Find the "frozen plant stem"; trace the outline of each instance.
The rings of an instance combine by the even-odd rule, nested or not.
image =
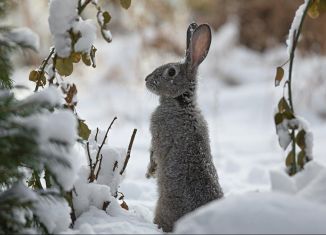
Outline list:
[[[312,1],[310,0],[309,0],[305,9],[304,10],[299,26],[297,31],[295,30],[294,29],[293,37],[293,41],[292,46],[290,51],[289,66],[289,71],[287,83],[288,89],[288,95],[289,105],[292,113],[294,114],[294,109],[292,95],[292,74],[293,66],[295,51],[297,44],[301,31],[304,20]],[[290,170],[290,175],[294,175],[297,171],[296,160],[296,151],[295,132],[295,128],[293,128],[291,132],[292,147],[293,159],[292,166]]]
[[[78,14],[79,16],[82,12],[91,1],[92,0],[84,0],[86,1],[82,4],[81,5],[81,0],[79,0],[78,3]]]
[[[36,83],[36,86],[34,92],[37,92],[40,85],[41,85],[41,80],[40,82],[41,76],[41,74],[45,74],[44,73],[45,68],[53,54],[54,54],[55,50],[56,49],[52,48],[49,55],[48,56],[43,62],[41,67],[40,71],[39,75],[40,74]]]

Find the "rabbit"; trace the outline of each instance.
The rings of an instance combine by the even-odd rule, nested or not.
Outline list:
[[[173,230],[174,223],[182,216],[211,201],[223,197],[223,192],[218,180],[218,176],[213,163],[210,147],[207,124],[205,120],[197,106],[196,97],[197,73],[198,67],[205,58],[209,50],[211,39],[211,31],[208,24],[202,24],[198,26],[195,22],[188,26],[185,58],[182,62],[176,63],[170,63],[160,66],[147,76],[145,80],[147,89],[160,97],[160,104],[152,114],[151,119],[150,131],[152,136],[150,154],[150,161],[146,175],[147,178],[156,177],[158,184],[159,198],[156,206],[154,223],[165,232],[169,232]]]

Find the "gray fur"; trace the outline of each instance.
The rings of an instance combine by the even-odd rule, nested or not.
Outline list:
[[[211,33],[208,25],[201,25],[191,24],[188,29],[186,59],[183,63],[172,63],[166,64],[158,68],[146,78],[146,86],[152,92],[160,96],[160,104],[152,114],[150,127],[152,138],[150,160],[146,177],[157,177],[159,193],[154,222],[166,232],[172,231],[174,223],[181,217],[187,213],[213,200],[223,197],[223,193],[218,181],[217,173],[213,163],[210,148],[207,124],[205,120],[197,106],[196,99],[197,70],[199,65],[206,56],[209,49]],[[194,33],[197,38],[205,37],[200,47],[197,42],[192,40]],[[198,47],[203,48],[203,44],[205,51],[200,52],[197,56],[192,54]],[[174,76],[173,71],[169,71],[172,67],[176,71]]]

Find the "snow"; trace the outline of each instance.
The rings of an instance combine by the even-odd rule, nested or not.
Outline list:
[[[96,208],[92,207],[89,211],[80,216],[76,222],[74,228],[78,234],[93,234],[101,234],[99,233],[112,234],[122,233],[127,234],[156,234],[160,233],[156,226],[138,218],[139,217],[132,212],[124,213],[119,216],[112,217],[107,215],[104,211],[99,210]]]
[[[235,223],[230,220],[225,222],[230,232],[240,226],[242,220],[257,231],[262,225],[251,226],[255,221],[250,222],[249,218],[258,218],[262,212],[262,218],[270,219],[275,225],[269,233],[277,232],[276,221],[285,226],[279,228],[293,231],[310,221],[315,225],[321,220],[312,214],[303,215],[302,211],[325,217],[323,192],[325,179],[324,170],[326,160],[324,144],[326,140],[326,122],[322,114],[326,112],[326,107],[323,102],[326,93],[323,84],[325,78],[326,58],[315,55],[297,56],[294,68],[293,99],[296,112],[311,124],[309,129],[314,135],[314,159],[305,165],[305,169],[291,178],[284,171],[284,154],[279,145],[273,120],[274,108],[282,95],[282,89],[274,88],[275,67],[287,59],[286,48],[281,46],[259,54],[240,45],[237,40],[238,29],[235,21],[225,24],[221,31],[213,34],[210,52],[200,68],[199,75],[198,103],[208,123],[210,133],[212,154],[226,198],[218,207],[228,204],[230,211],[225,211],[226,215],[243,215]],[[150,144],[149,121],[151,113],[157,107],[158,99],[147,91],[144,85],[144,77],[155,68],[164,63],[181,59],[177,56],[147,48],[140,33],[136,32],[120,35],[117,31],[111,44],[96,41],[98,65],[95,70],[85,66],[76,66],[75,71],[69,79],[77,85],[79,102],[77,106],[78,115],[85,120],[91,129],[98,127],[105,130],[114,116],[118,117],[109,133],[106,149],[111,159],[107,163],[109,173],[114,158],[118,159],[126,156],[119,149],[126,150],[133,127],[138,129],[125,177],[119,184],[119,191],[125,195],[124,199],[129,207],[129,212],[121,209],[116,201],[110,205],[106,212],[101,209],[101,201],[112,199],[109,193],[109,186],[104,187],[108,182],[97,180],[92,187],[105,191],[105,195],[92,195],[95,189],[84,189],[85,204],[81,205],[80,214],[73,229],[64,231],[69,233],[163,233],[152,223],[156,201],[158,197],[156,180],[144,178],[149,158],[149,148]],[[27,69],[21,68],[15,72],[14,78],[17,83],[32,86],[26,79]],[[83,184],[87,184],[87,163],[84,155],[82,162],[84,172],[78,172]],[[312,228],[308,226],[302,232],[317,232],[318,227]],[[303,216],[295,222],[290,217],[297,218],[296,213]],[[287,228],[284,221],[295,223]],[[176,33],[176,39],[184,43],[184,35],[179,39]],[[260,211],[256,201],[266,212]],[[89,204],[88,198],[96,198]],[[103,132],[100,132],[99,139],[103,138]],[[180,31],[186,29],[188,25],[184,25]],[[247,216],[247,211],[251,213],[252,217]],[[278,215],[282,218],[287,217],[281,222]],[[214,220],[209,217],[207,223]],[[215,218],[215,224],[220,222]],[[307,218],[306,222],[299,223]],[[248,193],[253,191],[261,193]]]
[[[53,196],[42,196],[44,197],[39,197],[37,202],[35,206],[35,213],[38,218],[46,227],[47,231],[51,234],[55,234],[61,232],[65,230],[70,226],[71,220],[70,215],[71,209],[68,204],[64,199],[58,199]]]
[[[102,31],[105,36],[106,39],[110,41],[112,41],[113,37],[110,30],[107,30],[103,29]]]
[[[126,155],[126,150],[124,149],[112,148],[104,146],[102,150],[103,159],[102,163],[102,167],[97,180],[98,183],[107,185],[111,188],[111,192],[113,196],[118,190],[119,186],[122,181],[124,175],[124,173],[122,177],[120,174],[121,169],[122,170],[124,162]],[[115,162],[117,162],[117,166],[114,173],[112,169],[114,168]]]
[[[71,29],[73,24],[78,17],[77,12],[77,6],[78,0],[68,0],[70,1],[62,0],[51,0],[49,7],[49,18],[48,18],[50,30],[53,37],[55,48],[57,53],[59,57],[63,57],[64,58],[69,56],[71,51],[71,40],[69,35],[68,30]]]
[[[309,125],[307,121],[303,118],[299,116],[298,116],[292,119],[284,119],[281,123],[276,126],[276,132],[279,138],[279,142],[282,148],[285,150],[290,143],[291,142],[291,138],[289,130],[289,128],[293,127],[297,127],[297,133],[302,130],[306,131],[305,132],[305,138],[304,136],[305,145],[304,150],[306,154],[310,161],[313,157],[313,135],[309,127]]]
[[[40,46],[40,42],[39,37],[37,34],[30,29],[26,27],[21,27],[23,28],[16,28],[11,30],[8,35],[10,39],[14,42],[18,44],[23,45],[26,47],[28,47],[36,51],[38,51]]]
[[[326,167],[315,162],[311,161],[305,165],[305,169],[296,174],[294,177],[290,177],[283,172],[275,171],[271,173],[271,178],[272,190],[275,191],[289,194],[296,195],[305,199],[309,201],[316,202],[326,205],[326,190],[323,186],[323,182],[325,182],[326,172]]]
[[[286,41],[287,47],[287,52],[289,56],[291,52],[291,51],[293,47],[293,42],[294,36],[296,36],[301,22],[302,20],[303,14],[305,10],[308,6],[309,0],[304,0],[304,3],[298,8],[296,12],[290,28],[288,38]]]
[[[87,180],[89,173],[88,169],[85,167],[83,167],[77,181],[74,185],[75,189],[73,193],[73,203],[76,215],[77,216],[81,215],[83,212],[87,212],[92,205],[100,209],[103,207],[103,203],[107,201],[112,202],[110,201],[117,200],[111,196],[110,186],[103,185],[95,183],[88,183]]]
[[[61,91],[55,87],[54,86],[50,86],[49,88],[42,90],[31,95],[22,101],[22,102],[25,106],[27,104],[31,104],[35,105],[35,103],[42,104],[49,104],[50,106],[54,106],[63,104],[64,102]]]
[[[75,34],[76,33],[80,32],[81,36],[78,40],[74,46],[75,51],[78,52],[89,52],[91,48],[91,47],[94,42],[96,38],[96,25],[94,21],[90,19],[83,21],[81,18],[80,20],[76,22],[73,26],[73,30]]]
[[[288,126],[288,121],[286,119],[281,122],[281,123],[276,126],[276,131],[279,138],[279,142],[281,147],[285,150],[287,148],[291,141],[291,138]]]
[[[326,225],[324,219],[326,216],[326,207],[303,200],[299,198],[284,194],[274,193],[248,193],[241,195],[233,195],[220,201],[213,202],[187,215],[179,220],[176,226],[175,234],[210,234],[214,233],[225,234],[267,234],[265,233],[274,234],[322,234],[326,232]]]
[[[26,117],[14,117],[14,121],[28,128],[32,131],[36,131],[39,147],[41,154],[45,156],[44,161],[39,164],[45,164],[55,176],[58,182],[64,190],[69,190],[72,188],[77,176],[81,163],[82,154],[77,149],[77,145],[75,145],[77,138],[77,121],[75,116],[70,110],[57,110],[52,113],[44,109],[41,113]],[[37,102],[43,102],[47,101],[55,103],[59,100],[57,94],[56,88],[51,88],[35,94],[27,98],[28,102],[30,102],[38,98],[46,98],[43,100],[37,100]],[[65,146],[61,146],[56,143],[63,143]],[[21,102],[25,105],[30,103],[24,102]],[[63,160],[67,164],[62,164]]]

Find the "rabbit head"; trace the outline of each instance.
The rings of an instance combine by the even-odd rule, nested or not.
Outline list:
[[[145,79],[146,83],[146,87],[152,92],[160,96],[175,98],[179,96],[192,89],[196,82],[196,76],[198,67],[206,57],[207,53],[208,53],[211,41],[211,31],[209,25],[205,24],[197,25],[195,22],[189,25],[187,32],[187,43],[185,59],[181,62],[175,63],[169,63],[161,66],[156,69],[150,74]]]

